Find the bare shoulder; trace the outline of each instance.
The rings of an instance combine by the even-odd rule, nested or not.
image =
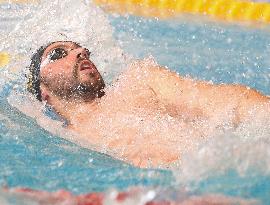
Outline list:
[[[179,79],[184,79],[177,73],[172,71],[165,67],[161,66],[152,58],[146,58],[144,59],[139,61],[135,61],[131,64],[130,65],[124,74],[125,76],[131,80],[134,79],[138,81],[142,82],[145,84],[156,86],[156,84],[160,84],[164,85],[170,83],[171,85],[171,81],[175,82],[181,80]]]
[[[151,58],[146,58],[142,60],[137,60],[132,62],[128,67],[128,69],[123,73],[126,75],[134,77],[135,76],[146,77],[152,72],[159,69],[160,66]]]
[[[230,94],[235,95],[239,97],[244,101],[248,103],[249,102],[257,102],[266,103],[270,102],[270,98],[267,96],[263,94],[259,91],[254,89],[247,86],[241,85],[236,85],[232,84],[230,85],[223,85],[219,86],[224,88],[223,89],[227,90],[227,93],[232,93]]]

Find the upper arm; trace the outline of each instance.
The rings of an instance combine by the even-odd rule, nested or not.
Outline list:
[[[147,59],[143,61],[134,62],[129,68],[125,74],[125,78],[126,78],[128,82],[133,82],[134,85],[142,87],[149,88],[154,91],[158,98],[165,100],[171,100],[178,96],[181,92],[181,86],[182,78],[176,73],[169,70],[158,65],[154,62],[149,59]]]
[[[221,116],[229,116],[232,111],[234,111],[235,118],[234,120],[236,124],[251,117],[251,113],[257,113],[266,114],[263,112],[269,112],[270,108],[270,98],[255,90],[243,85],[228,85],[224,84],[218,85],[203,81],[198,81],[191,79],[182,77],[175,73],[161,67],[150,68],[153,79],[148,79],[152,87],[159,96],[162,99],[166,102],[182,108],[186,108],[191,112],[199,111],[204,116],[211,116],[216,113]]]
[[[163,103],[181,108],[181,110],[197,111],[199,110],[209,117],[218,113],[218,114],[222,115],[230,110],[236,110],[239,120],[246,118],[251,109],[255,106],[269,102],[269,98],[263,95],[257,91],[241,85],[227,85],[225,84],[217,85],[204,81],[199,81],[182,77],[176,73],[155,64],[148,63],[144,61],[137,64],[137,70],[135,74],[143,84],[147,84],[147,86],[151,87],[157,96]]]
[[[166,68],[156,65],[157,66],[152,66],[144,67],[144,70],[146,74],[144,81],[147,85],[153,89],[157,96],[160,100],[165,101],[171,102],[177,100],[178,102],[183,94],[184,89],[183,85],[184,81],[182,77],[176,73],[171,71]]]
[[[249,115],[259,112],[269,112],[270,104],[270,98],[251,88],[240,85],[236,85],[234,86],[229,86],[229,88],[234,90],[236,96],[237,95],[238,96],[237,113],[239,120],[241,121],[252,116]]]

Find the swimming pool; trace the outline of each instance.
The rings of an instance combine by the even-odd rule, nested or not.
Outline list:
[[[268,120],[255,122],[251,125],[245,125],[234,132],[230,130],[202,145],[199,150],[184,158],[183,166],[174,170],[142,169],[136,168],[107,156],[81,147],[65,140],[45,130],[34,120],[8,104],[8,98],[13,90],[14,85],[21,86],[15,79],[7,81],[2,77],[0,108],[0,184],[12,187],[20,186],[43,190],[54,191],[61,189],[65,189],[77,194],[95,191],[103,191],[114,188],[121,189],[139,185],[147,187],[174,189],[184,187],[196,194],[209,193],[219,193],[231,196],[237,196],[262,200],[264,204],[269,204],[270,176],[269,130],[270,126]],[[109,20],[114,29],[114,36],[125,52],[140,59],[151,54],[161,65],[167,66],[183,75],[189,75],[198,79],[210,80],[219,83],[241,83],[257,89],[265,94],[270,95],[270,38],[268,26],[261,27],[222,23],[207,19],[202,19],[195,16],[183,16],[169,20],[147,19],[141,17],[110,15]],[[7,23],[3,24],[1,28],[4,33],[13,26],[8,27],[10,20],[6,19]],[[0,74],[4,77],[6,69],[2,69]],[[18,20],[14,16],[13,21],[15,25]],[[19,7],[13,7],[9,12],[13,9],[19,11]],[[4,12],[8,9],[3,7]]]

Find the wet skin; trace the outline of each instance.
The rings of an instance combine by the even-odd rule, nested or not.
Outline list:
[[[72,100],[74,98],[80,98],[80,96],[76,96],[83,93],[81,92],[76,92],[78,87],[88,89],[88,92],[84,92],[86,93],[85,99],[88,100],[95,98],[95,91],[102,89],[104,85],[103,79],[95,66],[89,59],[90,54],[88,50],[82,47],[77,44],[70,42],[58,42],[49,46],[45,51],[42,58],[41,69],[40,73],[41,77],[41,84],[46,86],[52,93],[68,100]]]
[[[105,95],[97,95],[105,87],[101,76],[96,67],[90,59],[87,50],[71,42],[58,42],[51,45],[46,49],[42,58],[41,75],[41,90],[43,100],[55,108],[59,114],[66,118],[70,123],[68,129],[75,131],[77,136],[75,141],[83,146],[100,151],[106,152],[115,157],[141,167],[155,167],[160,165],[165,167],[181,159],[183,153],[193,149],[197,143],[202,141],[213,135],[216,129],[225,125],[234,128],[251,117],[251,110],[256,109],[257,114],[269,109],[269,98],[254,90],[238,85],[214,85],[210,83],[181,77],[177,74],[159,66],[149,59],[132,63],[126,71],[120,75],[113,85],[103,90]],[[56,48],[63,48],[66,52],[62,59],[50,60]],[[83,94],[76,87],[84,85],[87,92]]]

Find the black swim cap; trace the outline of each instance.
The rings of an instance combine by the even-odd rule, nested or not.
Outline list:
[[[27,86],[27,90],[32,94],[40,101],[42,101],[41,95],[40,84],[40,69],[42,57],[46,48],[52,44],[54,43],[49,43],[48,45],[42,46],[34,53],[31,59],[31,63],[29,67],[29,72]]]

